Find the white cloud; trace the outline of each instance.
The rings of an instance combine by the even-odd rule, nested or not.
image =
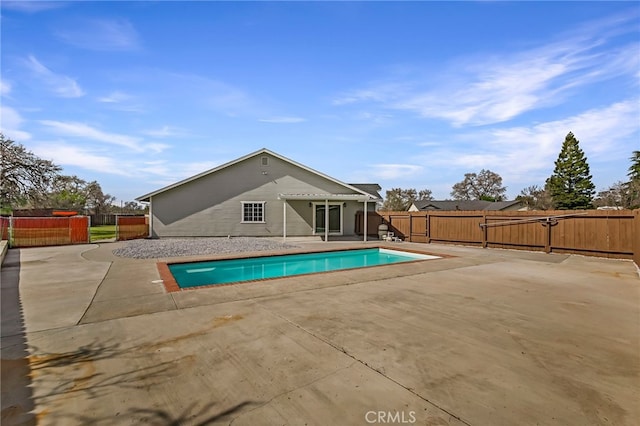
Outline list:
[[[63,7],[67,6],[65,2],[39,1],[27,1],[24,0],[20,1],[2,1],[2,8],[7,9],[28,13],[34,13]]]
[[[140,138],[120,134],[104,132],[82,123],[72,122],[65,122],[49,120],[43,120],[39,122],[48,127],[57,133],[69,137],[78,137],[126,147],[135,151],[143,151]]]
[[[120,159],[104,155],[98,154],[88,149],[71,145],[64,142],[55,141],[53,142],[41,143],[33,147],[33,152],[41,158],[50,159],[56,164],[63,166],[76,166],[87,170],[104,173],[123,176],[132,176],[131,170],[136,169],[126,166]]]
[[[98,98],[98,101],[104,103],[119,103],[131,100],[132,96],[122,92],[118,91],[115,91],[109,94],[109,95]]]
[[[59,97],[70,98],[75,98],[84,96],[84,92],[75,80],[65,75],[55,73],[38,61],[33,55],[29,55],[25,63],[28,69],[32,72],[33,76],[41,82],[52,92]]]
[[[272,117],[261,119],[259,119],[260,122],[271,123],[280,123],[284,124],[293,123],[298,123],[306,121],[306,119],[298,117],[284,116],[280,116],[276,117]]]
[[[25,141],[31,139],[31,134],[25,131],[21,130],[22,124],[24,120],[16,110],[10,107],[0,104],[0,130],[3,132],[4,136],[18,142]]]
[[[155,153],[160,153],[171,147],[171,146],[167,144],[157,143],[148,143],[144,145],[145,150],[148,151],[152,151]]]
[[[428,151],[412,160],[438,167],[459,168],[467,172],[476,172],[483,168],[499,173],[509,184],[537,182],[542,185],[552,170],[566,135],[571,130],[580,142],[580,146],[592,166],[598,162],[615,161],[621,157],[629,156],[633,149],[638,149],[640,134],[640,104],[634,99],[612,104],[602,108],[588,110],[576,115],[557,120],[525,126],[488,129],[471,133],[458,133],[451,144]]]
[[[90,50],[107,51],[120,51],[135,50],[140,47],[139,37],[132,24],[127,20],[122,19],[118,20],[114,19],[92,19],[84,21],[71,23],[65,28],[56,32],[56,36],[63,41],[76,47]]]
[[[140,173],[151,174],[159,177],[161,179],[154,179],[152,183],[164,186],[168,185],[204,172],[218,166],[223,163],[217,163],[212,161],[190,162],[168,162],[164,160],[157,160],[155,161],[146,161],[137,168]]]
[[[5,96],[7,96],[11,91],[12,87],[10,83],[5,80],[1,79],[0,80],[0,95]]]
[[[485,125],[507,121],[529,111],[562,103],[577,88],[608,79],[624,76],[637,80],[640,57],[637,53],[640,45],[636,40],[619,47],[611,47],[609,38],[624,32],[629,33],[637,30],[621,24],[632,22],[633,17],[615,17],[586,27],[569,35],[563,33],[561,41],[551,42],[540,47],[509,54],[500,54],[490,57],[477,57],[461,59],[440,74],[437,79],[427,73],[416,72],[412,75],[405,73],[401,76],[402,83],[393,81],[375,82],[362,89],[352,91],[335,99],[334,105],[369,102],[380,105],[385,108],[413,112],[422,117],[442,119],[455,126],[472,125]],[[601,31],[593,31],[593,25],[600,27]]]
[[[97,98],[98,102],[106,104],[110,109],[119,111],[132,112],[145,112],[145,108],[141,104],[134,102],[136,101],[135,97],[126,93],[119,91],[114,91],[107,95]]]
[[[423,166],[404,164],[375,164],[371,166],[374,170],[370,173],[375,177],[381,179],[395,179],[403,177],[411,177],[423,170]]]
[[[170,126],[165,125],[158,129],[153,129],[140,132],[146,135],[158,138],[163,138],[179,136],[185,136],[187,133],[182,129]]]

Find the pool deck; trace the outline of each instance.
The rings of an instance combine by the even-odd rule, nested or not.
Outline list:
[[[166,293],[154,260],[119,259],[110,253],[122,243],[8,250],[1,272],[2,425],[102,425],[146,423],[167,425],[256,424],[361,425],[373,424],[484,425],[545,424],[570,425],[637,425],[640,421],[640,278],[633,262],[576,256],[405,242],[385,245],[444,255],[443,259]],[[356,242],[304,242],[300,250],[360,247],[377,244]]]

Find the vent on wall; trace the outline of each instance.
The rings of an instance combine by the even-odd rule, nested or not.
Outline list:
[[[265,156],[261,157],[261,162],[262,166],[268,166],[269,164],[269,158]]]

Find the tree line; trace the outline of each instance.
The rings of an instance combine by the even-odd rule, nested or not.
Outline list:
[[[565,138],[558,157],[554,164],[554,170],[543,186],[535,185],[522,189],[516,200],[520,201],[530,209],[537,210],[557,209],[562,210],[591,209],[595,207],[606,206],[631,209],[640,208],[640,151],[633,151],[630,158],[631,164],[627,175],[630,180],[616,182],[607,189],[596,194],[587,159],[574,134],[570,131]],[[453,200],[471,200],[504,201],[507,189],[502,183],[502,176],[489,170],[482,169],[479,173],[466,173],[463,180],[453,185],[450,194]],[[393,188],[387,191],[382,210],[398,211],[407,210],[415,201],[433,200],[432,191],[428,189],[417,190],[412,189]]]
[[[0,131],[0,213],[7,214],[13,210],[22,208],[45,209],[49,208],[76,211],[88,214],[95,214],[121,212],[124,208],[127,212],[138,213],[144,212],[143,206],[131,200],[122,206],[114,206],[115,197],[104,192],[97,181],[86,181],[74,175],[70,176],[61,174],[62,168],[51,161],[40,158],[20,144],[6,137]]]

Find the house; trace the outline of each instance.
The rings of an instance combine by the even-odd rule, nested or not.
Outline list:
[[[381,201],[379,184],[347,184],[280,155],[267,149],[262,149],[225,164],[139,197],[137,201],[149,204],[149,225],[151,237],[250,236],[254,237],[293,236],[306,236],[321,235],[327,242],[329,235],[355,236],[355,217],[358,210],[374,211],[377,203]]]
[[[495,202],[479,200],[446,200],[442,201],[428,200],[421,200],[413,202],[408,211],[425,211],[429,210],[440,211],[450,211],[454,210],[473,211],[471,210],[480,211],[515,211],[527,210],[527,207],[519,200]]]

